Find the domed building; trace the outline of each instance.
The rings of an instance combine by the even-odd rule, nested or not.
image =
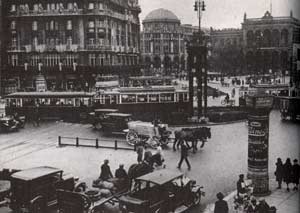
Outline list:
[[[186,40],[191,37],[193,33],[197,28],[190,25],[182,25],[178,17],[172,12],[165,9],[161,8],[152,11],[147,15],[143,21],[143,31],[141,34],[141,56],[146,69],[152,68],[156,70],[162,70],[173,71],[184,70],[187,56],[186,49]]]

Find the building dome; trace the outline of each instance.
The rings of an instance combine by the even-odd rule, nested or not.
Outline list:
[[[154,10],[147,15],[143,22],[159,22],[163,21],[174,22],[179,22],[180,24],[180,21],[176,15],[172,12],[168,10],[161,8],[159,9]]]

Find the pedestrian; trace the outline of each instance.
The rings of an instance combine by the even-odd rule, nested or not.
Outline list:
[[[284,176],[283,181],[286,183],[287,187],[287,191],[290,191],[289,186],[289,185],[292,181],[292,166],[290,158],[287,158],[287,159],[283,167],[284,167]]]
[[[188,151],[189,149],[185,143],[181,142],[181,157],[177,168],[180,169],[181,167],[181,165],[184,159],[188,167],[188,170],[192,169],[191,168],[191,166],[188,160]]]
[[[247,192],[246,188],[246,185],[244,179],[244,174],[240,174],[239,176],[239,180],[237,182],[237,196],[240,197],[238,196],[243,195]]]
[[[40,123],[40,109],[39,109],[40,107],[38,102],[34,108],[33,117],[34,115],[34,126],[39,127],[40,125],[39,121]]]
[[[293,190],[296,191],[294,190],[298,190],[298,189],[300,174],[300,165],[298,164],[298,160],[296,159],[294,159],[293,163],[294,163],[292,167],[292,181],[294,185],[294,186]]]
[[[142,141],[138,141],[135,145],[136,146],[137,160],[138,163],[142,163],[143,159],[144,149],[144,145]]]
[[[129,178],[127,173],[124,168],[124,164],[120,164],[118,169],[115,172],[115,177],[117,180],[115,182],[116,187],[120,189],[127,188],[129,185]]]
[[[259,203],[257,207],[257,213],[269,213],[270,206],[269,206],[265,200],[266,199],[260,198]]]
[[[110,179],[111,178],[113,178],[112,171],[111,173],[110,166],[107,164],[109,164],[109,160],[105,159],[104,162],[101,167],[101,170],[99,179],[100,179],[104,181],[106,181]]]
[[[257,207],[258,209],[257,205],[257,202],[255,198],[252,198],[248,207],[247,208],[247,213],[257,213]]]
[[[224,197],[223,193],[220,192],[216,194],[216,196],[218,200],[218,201],[215,202],[215,204],[214,213],[228,213],[229,211],[228,204],[227,202],[223,200]]]
[[[151,163],[152,153],[150,150],[149,151],[147,147],[144,147],[145,151],[144,152],[144,161],[150,164]]]
[[[276,177],[276,181],[278,182],[278,186],[277,189],[281,189],[282,182],[284,175],[284,169],[283,164],[281,158],[277,158],[276,167],[275,175]]]

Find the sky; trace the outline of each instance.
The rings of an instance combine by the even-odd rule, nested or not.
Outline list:
[[[244,13],[247,12],[247,18],[261,18],[267,10],[270,11],[272,1],[272,16],[289,16],[292,8],[293,12],[293,16],[300,19],[300,0],[205,0],[206,10],[203,14],[202,18],[201,25],[205,27],[212,27],[216,29],[229,28],[240,28],[243,21]],[[195,12],[193,7],[195,0],[139,0],[139,4],[141,5],[142,12],[140,15],[141,22],[146,17],[148,13],[155,9],[162,8],[170,10],[180,19],[182,24],[189,24],[198,25],[197,13]]]

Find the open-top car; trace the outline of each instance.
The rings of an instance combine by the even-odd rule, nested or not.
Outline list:
[[[131,114],[119,113],[107,113],[101,124],[102,126],[102,130],[106,133],[122,133],[123,135],[123,130],[128,129],[128,122],[132,120],[132,116]]]
[[[100,130],[102,127],[102,122],[106,119],[106,115],[110,113],[115,113],[119,111],[116,109],[95,109],[93,112],[89,113],[89,119],[91,124],[93,125],[94,129]]]
[[[204,192],[200,190],[202,187],[196,185],[196,181],[191,180],[183,175],[181,172],[162,169],[153,172],[142,176],[135,179],[132,183],[131,190],[129,194],[121,196],[119,199],[119,206],[122,213],[157,213],[182,212],[186,211],[192,207],[199,204],[201,200],[201,196],[204,196]]]
[[[11,177],[11,196],[9,197],[10,201],[10,208],[15,212],[41,212],[46,211],[46,209],[57,204],[57,200],[56,189],[62,189],[72,191],[75,189],[75,180],[72,176],[68,175],[63,175],[63,171],[59,169],[51,167],[44,166],[42,167],[37,167],[20,171],[12,174]],[[39,209],[39,211],[35,210],[33,209]]]

